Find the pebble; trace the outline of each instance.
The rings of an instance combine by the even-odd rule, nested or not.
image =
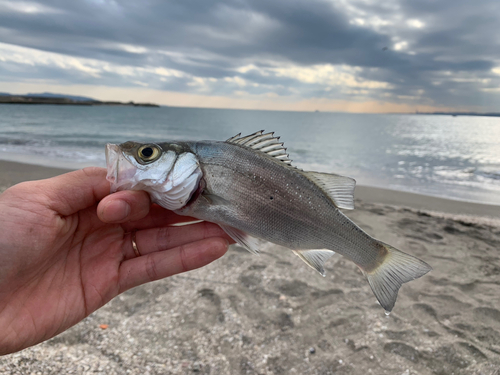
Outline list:
[[[201,369],[201,364],[199,362],[195,362],[192,367],[193,372],[199,372]]]

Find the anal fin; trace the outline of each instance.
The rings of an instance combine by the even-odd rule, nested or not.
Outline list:
[[[325,276],[324,265],[325,261],[327,260],[335,254],[335,252],[330,250],[324,249],[314,249],[312,250],[293,250],[294,253],[300,258],[309,266],[319,272],[323,277]]]

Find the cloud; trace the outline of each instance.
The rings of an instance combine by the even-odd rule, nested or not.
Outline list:
[[[54,0],[34,1],[0,0],[0,79],[6,82],[40,80],[69,85],[82,84],[127,88],[146,87],[154,90],[219,97],[263,96],[274,102],[291,100],[306,102],[321,100],[375,103],[381,98],[399,108],[423,106],[494,110],[498,104],[500,77],[496,70],[500,65],[500,41],[491,37],[500,17],[500,3],[495,0],[478,0],[472,4],[465,0],[420,1],[398,0],[379,1],[371,0],[238,0],[169,2],[161,0],[131,1],[94,0],[76,1]]]
[[[406,22],[409,27],[419,29],[425,27],[425,23],[421,21],[418,19],[408,19]]]
[[[0,12],[5,13],[19,13],[38,14],[59,13],[59,10],[36,2],[24,1],[18,1],[0,0]]]

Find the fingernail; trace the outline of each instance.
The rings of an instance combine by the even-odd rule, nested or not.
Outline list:
[[[130,215],[131,209],[130,205],[126,201],[120,200],[113,200],[106,205],[105,210],[106,213],[105,216],[108,222],[119,222],[123,221]]]

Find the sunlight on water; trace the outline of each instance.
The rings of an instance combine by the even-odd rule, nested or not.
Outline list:
[[[294,165],[302,168],[348,175],[356,179],[359,184],[383,187],[451,198],[500,204],[500,118],[491,117],[410,115],[384,115],[329,113],[311,113],[175,108],[91,107],[29,106],[4,105],[0,107],[0,158],[18,161],[62,166],[104,165],[104,146],[107,142],[120,143],[128,140],[149,141],[213,139],[224,140],[238,133],[249,134],[262,129],[275,132],[284,141]]]

